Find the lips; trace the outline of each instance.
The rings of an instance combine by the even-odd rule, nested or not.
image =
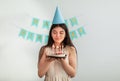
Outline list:
[[[60,40],[60,38],[55,38],[55,40]]]

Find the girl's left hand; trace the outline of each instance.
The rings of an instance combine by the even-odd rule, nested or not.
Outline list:
[[[63,62],[65,61],[65,58],[57,58],[58,61],[62,63]]]

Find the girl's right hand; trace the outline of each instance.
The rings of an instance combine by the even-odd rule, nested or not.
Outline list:
[[[56,59],[48,56],[47,55],[46,60],[49,62],[51,62],[55,60]]]

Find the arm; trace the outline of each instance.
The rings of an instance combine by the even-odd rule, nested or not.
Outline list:
[[[52,58],[48,58],[46,55],[46,48],[44,48],[42,47],[39,54],[38,68],[38,74],[41,79],[44,75],[45,75],[49,68],[50,64],[54,59]]]
[[[77,63],[76,58],[77,60],[76,55],[76,49],[74,47],[70,47],[69,52],[70,53],[68,59],[69,59],[69,63],[66,63],[65,59],[62,58],[61,61],[63,67],[65,71],[69,76],[74,77],[76,73],[76,67]]]

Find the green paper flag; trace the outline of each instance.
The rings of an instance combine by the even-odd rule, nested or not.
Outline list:
[[[39,19],[35,18],[33,18],[32,22],[32,26],[34,26],[38,27]]]
[[[76,39],[77,38],[77,34],[76,31],[70,31],[70,36],[72,40]]]
[[[46,40],[44,40],[45,44],[48,42],[48,35],[46,35],[44,39]]]
[[[74,18],[70,18],[70,22],[72,26],[78,25],[78,22],[76,17],[72,17]]]
[[[43,36],[39,34],[37,34],[36,37],[36,42],[38,42],[42,43]]]
[[[85,29],[84,31],[84,27],[81,27],[77,29],[78,32],[81,37],[83,35],[86,34]]]
[[[27,31],[23,29],[22,28],[19,34],[19,37],[21,37],[25,39],[26,35],[27,35]]]
[[[34,33],[30,32],[28,32],[27,40],[29,40],[33,41],[34,39]]]
[[[43,23],[42,28],[44,28],[49,29],[50,27],[50,21],[46,20],[44,20]]]
[[[65,23],[68,28],[68,22],[69,21],[65,20]]]

